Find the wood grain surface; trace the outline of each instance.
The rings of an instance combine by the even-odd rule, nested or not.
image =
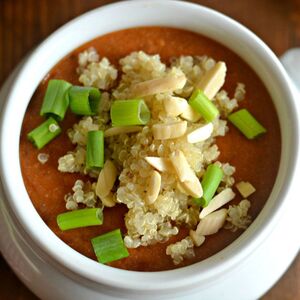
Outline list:
[[[89,10],[116,1],[94,0],[0,0],[0,86],[25,54],[38,44],[56,29],[73,18]],[[300,46],[300,0],[199,0],[190,2],[198,3],[215,9],[239,21],[250,29],[266,42],[275,53],[279,56],[292,47]],[[262,298],[264,300],[292,300],[300,299],[300,254],[280,281]],[[21,300],[38,299],[17,279],[4,260],[0,256],[0,300],[14,299]]]

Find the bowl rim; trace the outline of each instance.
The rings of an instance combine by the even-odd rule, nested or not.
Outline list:
[[[0,126],[1,146],[0,160],[1,166],[1,178],[10,207],[26,231],[32,238],[38,247],[44,251],[52,259],[71,272],[95,282],[122,289],[150,291],[171,289],[175,287],[192,286],[197,282],[203,284],[209,283],[212,279],[216,280],[216,275],[220,279],[223,274],[232,270],[264,241],[273,229],[283,213],[288,201],[282,201],[278,207],[273,209],[267,220],[262,220],[266,214],[266,205],[248,230],[226,248],[204,261],[182,268],[173,270],[156,272],[140,272],[121,270],[102,265],[80,254],[61,241],[47,226],[42,220],[31,203],[25,216],[24,205],[18,201],[19,193],[31,202],[25,189],[21,173],[18,153],[20,148],[12,150],[7,142],[13,128],[13,123],[15,112],[14,102],[24,85],[30,69],[49,45],[53,44],[57,38],[85,19],[111,11],[122,10],[129,7],[133,9],[141,9],[153,5],[160,8],[168,6],[170,10],[179,9],[190,15],[192,10],[202,16],[213,18],[235,31],[234,36],[240,36],[246,44],[247,40],[255,43],[255,55],[263,59],[263,63],[278,72],[271,75],[281,84],[282,93],[286,95],[291,130],[289,140],[293,140],[294,147],[290,149],[285,149],[288,155],[285,161],[288,165],[284,166],[281,159],[279,173],[285,174],[286,186],[278,186],[276,193],[272,191],[270,198],[274,195],[287,199],[285,196],[295,183],[294,173],[299,164],[299,123],[296,116],[300,116],[299,107],[296,103],[294,94],[287,75],[277,58],[269,48],[256,36],[241,24],[218,12],[203,6],[185,2],[169,0],[165,1],[157,0],[152,0],[150,5],[148,0],[140,0],[138,1],[123,1],[97,8],[78,17],[64,25],[53,33],[35,49],[23,66],[14,83],[2,111],[2,117]],[[17,161],[17,165],[5,158],[12,157]],[[17,179],[18,189],[12,179],[14,174]],[[237,253],[233,250],[237,247],[241,250]],[[139,277],[139,287],[135,282]],[[20,126],[15,128],[20,132]],[[16,168],[11,168],[12,163]],[[65,260],[66,256],[71,259]],[[27,107],[30,97],[26,103]]]

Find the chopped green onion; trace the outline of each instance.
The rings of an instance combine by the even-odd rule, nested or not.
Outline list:
[[[129,100],[120,100],[114,101],[111,107],[111,118],[113,126],[122,126],[139,125],[143,125],[147,124],[150,119],[150,112],[148,108],[143,99],[133,99]]]
[[[72,86],[69,91],[70,103],[70,108],[72,112],[78,115],[94,115],[98,112],[101,95],[100,91],[96,88],[92,87]]]
[[[87,142],[86,161],[86,165],[87,169],[96,168],[102,168],[104,164],[104,135],[103,131],[89,131],[88,133]]]
[[[27,138],[39,149],[43,147],[58,135],[61,133],[61,129],[58,124],[56,120],[50,117],[44,122],[36,128],[31,131],[31,132],[27,134]]]
[[[117,229],[112,231],[94,238],[91,240],[93,247],[95,253],[99,262],[104,263],[106,263],[121,259],[129,256],[129,255],[128,251],[124,244],[121,233],[120,229]]]
[[[196,89],[191,96],[188,102],[193,109],[200,114],[201,114],[206,121],[209,122],[213,121],[219,114],[218,110],[211,100],[209,100],[202,90],[198,89]]]
[[[103,216],[102,209],[98,208],[84,208],[86,209],[81,209],[68,212],[60,214],[57,217],[57,223],[60,229],[63,231],[76,228],[91,226],[97,225],[101,225],[103,222]]]
[[[214,164],[210,164],[212,165],[209,165],[204,175],[201,183],[203,191],[203,195],[202,197],[198,199],[194,199],[195,203],[199,205],[199,206],[206,207],[209,203],[213,197],[223,177],[223,172],[221,168]]]
[[[51,79],[53,80],[49,80],[47,88],[40,113],[41,116],[50,115],[56,118],[60,121],[63,120],[69,104],[69,98],[68,91],[71,86],[71,84],[63,80]]]
[[[247,109],[242,109],[238,111],[233,113],[228,116],[228,120],[235,126],[249,139],[253,139],[267,131],[253,116]]]

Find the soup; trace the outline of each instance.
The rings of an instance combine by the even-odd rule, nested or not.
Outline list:
[[[59,62],[45,77],[38,87],[30,102],[24,118],[20,142],[20,156],[22,172],[25,185],[33,204],[43,220],[58,237],[75,250],[92,259],[97,259],[90,239],[120,228],[130,255],[125,258],[109,262],[110,266],[128,270],[145,271],[161,271],[189,265],[202,260],[218,252],[234,241],[257,216],[266,202],[274,184],[279,164],[281,144],[279,122],[271,99],[264,85],[250,67],[233,52],[208,38],[191,32],[172,28],[148,27],[123,30],[99,37],[75,50]],[[122,58],[123,69],[134,61],[145,60],[155,65],[153,70],[159,70],[163,73],[172,76],[175,71],[181,69],[187,78],[184,87],[169,94],[173,107],[177,100],[173,98],[190,99],[199,72],[206,72],[220,61],[226,62],[227,70],[225,83],[214,97],[214,102],[221,112],[220,120],[226,120],[233,110],[246,108],[262,123],[267,132],[258,138],[249,140],[229,122],[212,125],[225,132],[216,134],[209,146],[212,156],[205,165],[216,165],[223,173],[222,180],[216,195],[228,188],[235,194],[233,199],[224,205],[226,209],[226,224],[215,233],[205,235],[205,241],[198,240],[199,246],[193,237],[199,221],[200,208],[188,192],[173,187],[172,196],[166,197],[167,190],[162,185],[153,203],[144,204],[148,207],[139,217],[137,208],[133,213],[127,213],[133,210],[122,195],[120,188],[124,188],[125,182],[128,194],[134,194],[136,185],[130,185],[129,178],[138,174],[145,180],[143,195],[147,195],[150,174],[142,174],[140,168],[153,172],[156,168],[146,161],[146,157],[164,157],[171,147],[178,154],[185,153],[189,165],[192,160],[180,145],[181,142],[172,137],[166,142],[156,141],[151,134],[154,124],[149,125],[137,132],[116,135],[105,139],[106,154],[117,166],[118,178],[112,190],[113,198],[107,200],[103,212],[104,217],[102,225],[61,231],[57,223],[57,216],[69,209],[77,210],[86,206],[79,201],[74,201],[75,189],[93,191],[92,183],[96,183],[99,172],[62,172],[58,170],[62,163],[61,159],[70,151],[75,154],[74,135],[74,124],[85,124],[92,120],[85,116],[84,123],[80,123],[81,117],[68,111],[64,119],[60,124],[63,132],[41,150],[36,149],[28,139],[27,134],[39,125],[45,119],[39,115],[50,79],[62,79],[74,85],[98,85],[102,91],[101,105],[107,102],[106,95],[115,90],[115,99],[130,98],[119,85],[128,79],[120,79],[121,69],[120,62]],[[88,70],[88,64],[98,63],[98,54],[109,59],[110,63],[118,69],[119,77],[113,72],[104,73],[109,82],[94,82]],[[242,181],[250,182],[252,190],[247,201],[241,202],[244,198],[238,190],[236,184]],[[142,160],[141,165],[132,166],[132,174],[122,174],[128,156],[138,157]],[[152,76],[138,74],[136,79],[127,75],[134,85],[161,77],[158,73]],[[141,147],[133,153],[137,143],[132,140],[132,134],[141,138],[151,136],[153,147],[153,155],[149,154],[151,143],[147,141],[140,141]],[[190,131],[196,130],[199,122],[202,126],[205,122],[191,120],[177,115],[181,123],[186,122]],[[142,227],[146,219],[155,226],[149,232],[139,233],[137,224],[141,218]],[[159,105],[149,103],[151,96],[145,95],[145,100],[153,116],[164,118],[156,110]],[[245,208],[244,223],[229,222],[237,212],[242,212]],[[180,200],[176,199],[179,194],[186,203],[184,210],[176,215]],[[95,193],[91,196],[89,205],[98,207],[103,200],[95,198]],[[194,170],[203,183],[204,169],[199,165]],[[167,180],[165,174],[157,169],[156,173],[165,186]],[[104,132],[112,126],[107,111],[106,116]],[[175,205],[168,210],[161,206],[164,201]],[[157,93],[155,100],[161,103],[165,93]],[[226,104],[233,107],[226,113],[221,108]],[[126,149],[124,159],[120,159],[122,148]],[[81,52],[82,63],[78,68],[78,56]],[[177,173],[169,181],[176,180],[181,176]],[[173,253],[182,249],[182,254]],[[150,218],[161,218],[159,222]],[[143,204],[145,200],[140,198],[139,202]],[[239,102],[230,100],[235,97]],[[117,150],[118,157],[113,157]],[[173,161],[180,161],[178,156]],[[154,239],[152,234],[160,238]],[[229,130],[225,135],[227,125]],[[159,129],[157,135],[161,134]]]

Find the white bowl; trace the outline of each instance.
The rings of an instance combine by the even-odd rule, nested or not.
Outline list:
[[[63,283],[55,281],[57,292],[48,281],[40,278],[39,283],[26,282],[41,298],[60,299],[65,286],[65,299],[82,299],[84,290],[87,298],[93,298],[96,294],[102,295],[103,299],[128,298],[179,297],[190,293],[201,294],[206,299],[216,299],[222,289],[227,289],[222,299],[249,299],[260,296],[281,274],[296,253],[285,254],[284,265],[265,287],[244,293],[238,289],[244,279],[237,276],[253,270],[253,261],[257,268],[254,277],[264,272],[262,261],[268,261],[266,249],[261,255],[265,255],[264,260],[256,255],[249,266],[250,258],[264,246],[285,215],[293,213],[288,208],[296,208],[296,178],[299,174],[299,106],[296,101],[295,96],[286,73],[275,55],[264,43],[246,28],[226,16],[201,6],[178,1],[142,1],[125,1],[99,8],[83,15],[68,23],[47,38],[28,58],[14,79],[7,95],[1,117],[1,137],[0,144],[1,178],[5,196],[2,197],[2,206],[15,231],[22,236],[22,242],[30,246],[28,253],[33,253],[41,260],[40,267],[46,272],[63,276]],[[280,165],[276,182],[266,205],[251,226],[233,243],[217,254],[199,263],[176,270],[152,273],[127,271],[113,268],[100,264],[76,252],[58,238],[44,223],[33,206],[26,191],[21,174],[19,155],[19,139],[23,118],[28,104],[35,90],[43,77],[57,62],[74,49],[86,42],[98,36],[121,29],[149,25],[155,25],[181,28],[200,33],[215,40],[231,49],[252,66],[267,88],[274,102],[279,118],[281,130],[282,150]],[[16,263],[6,249],[2,238],[1,243],[2,251],[19,276],[24,280],[24,269],[16,270]],[[282,249],[278,242],[273,250],[280,257]],[[227,281],[231,277],[235,279],[235,286]],[[299,239],[293,249],[299,249],[300,243]],[[77,288],[71,288],[70,279]],[[247,271],[241,271],[242,265]],[[248,275],[247,280],[251,282]]]

